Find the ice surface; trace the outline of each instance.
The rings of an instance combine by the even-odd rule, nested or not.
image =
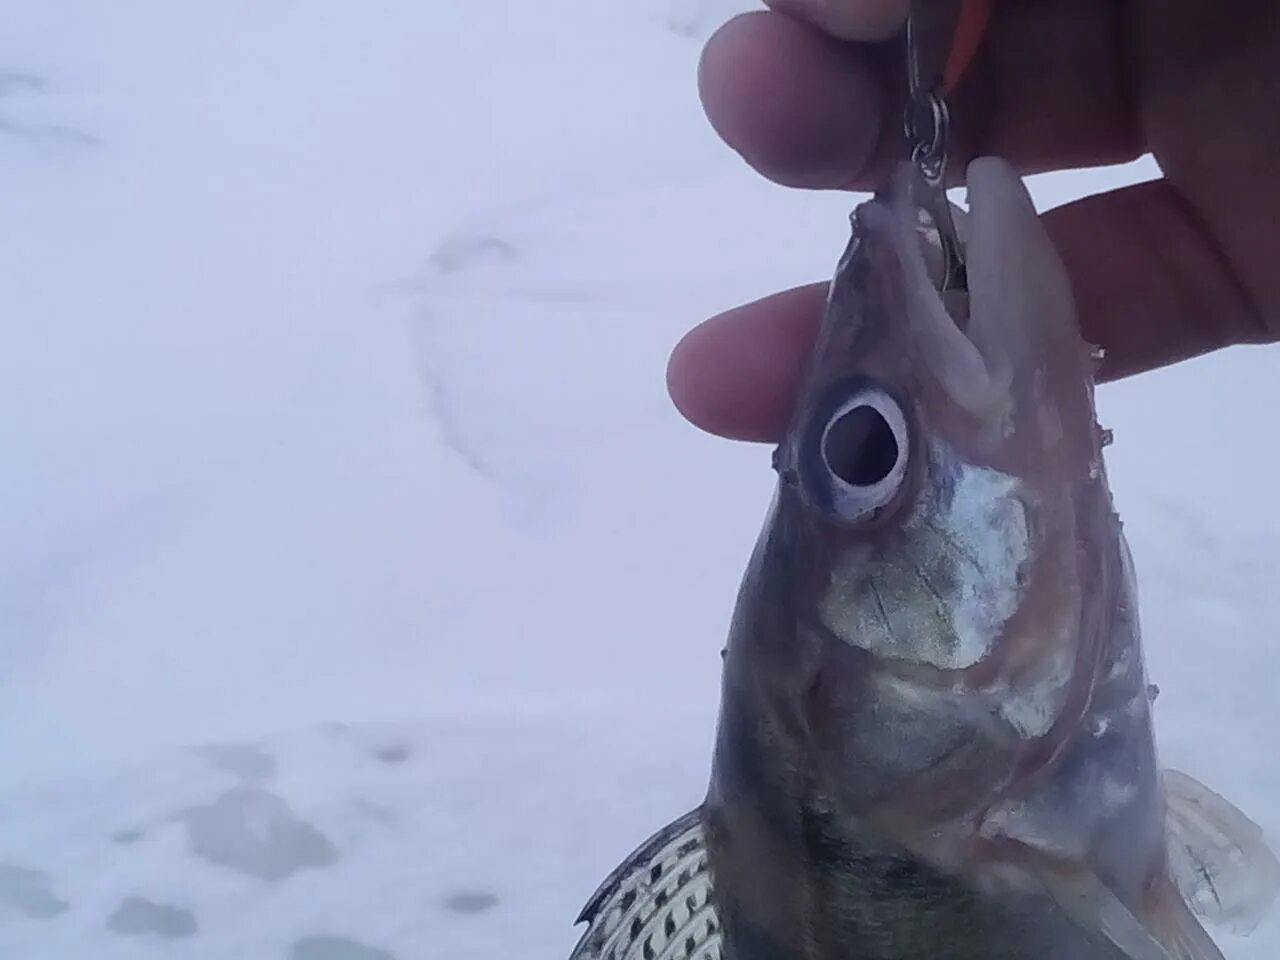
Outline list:
[[[501,956],[565,957],[577,936],[571,922],[598,882],[601,866],[658,819],[675,815],[704,776],[709,724],[658,715],[589,723],[574,719],[445,719],[394,724],[331,724],[236,745],[272,758],[276,769],[263,780],[230,770],[205,749],[165,750],[101,775],[43,782],[7,792],[0,829],[0,863],[30,863],[31,887],[62,909],[4,912],[7,876],[0,871],[0,957],[11,958],[255,957],[348,960],[447,957],[471,960]],[[221,855],[193,844],[191,810],[203,811],[223,834]],[[326,838],[325,857],[303,855],[319,836]]]
[[[696,102],[695,73],[701,37],[740,4],[732,0],[295,3],[273,0],[94,5],[47,0],[7,12],[0,64],[0,468],[0,958],[249,957],[357,960],[566,956],[578,907],[620,855],[697,801],[704,785],[722,642],[734,595],[772,487],[767,451],[699,436],[667,404],[662,373],[669,346],[707,312],[828,273],[845,242],[848,196],[784,191],[761,182],[712,136]],[[1280,722],[1273,635],[1280,618],[1280,521],[1274,508],[1276,352],[1241,349],[1102,390],[1113,483],[1136,552],[1164,761],[1194,773],[1280,836],[1280,770],[1266,733]],[[1035,180],[1041,205],[1153,174],[1141,165]],[[1225,944],[1233,960],[1275,956],[1280,922],[1271,917],[1251,939]]]

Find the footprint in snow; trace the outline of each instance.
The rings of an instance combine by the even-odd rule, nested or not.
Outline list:
[[[192,912],[184,908],[158,903],[142,897],[132,896],[122,901],[107,919],[106,926],[110,931],[127,936],[153,936],[167,940],[185,939],[195,935],[198,929],[196,918]]]
[[[208,805],[189,809],[179,816],[186,824],[190,852],[205,861],[267,881],[280,881],[302,870],[328,867],[337,862],[340,855],[334,844],[314,826],[298,817],[282,799],[266,790],[255,786],[241,786],[228,791]]]
[[[390,765],[397,765],[406,762],[410,756],[410,751],[407,747],[400,745],[381,747],[374,752],[374,756],[383,763]]]
[[[133,828],[129,828],[119,830],[112,834],[110,839],[115,844],[123,846],[135,845],[144,839],[144,834],[142,830]]]
[[[452,912],[467,914],[474,914],[483,912],[493,908],[499,903],[499,898],[492,893],[480,891],[459,891],[446,898],[443,905]]]
[[[328,936],[312,936],[299,939],[291,945],[288,955],[288,960],[396,960],[395,956],[390,952],[366,945],[344,937]]]
[[[449,275],[469,270],[479,266],[510,263],[518,258],[517,247],[500,237],[476,233],[464,232],[445,238],[436,248],[430,258],[430,265],[439,274]]]
[[[6,864],[0,864],[0,915],[7,910],[14,911],[23,916],[36,919],[49,919],[65,913],[71,905],[54,894],[50,876],[44,872]]]

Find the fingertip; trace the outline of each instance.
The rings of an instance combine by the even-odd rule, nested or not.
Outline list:
[[[713,433],[718,432],[707,426],[707,404],[704,400],[705,386],[697,372],[699,350],[698,345],[700,325],[686,333],[678,342],[668,358],[666,373],[666,383],[669,397],[679,413],[695,426]]]
[[[758,440],[768,433],[770,423],[758,423],[758,408],[749,390],[744,388],[738,370],[739,344],[731,336],[727,337],[723,314],[703,322],[686,333],[671,352],[667,368],[667,384],[669,396],[679,413],[693,425],[707,432],[732,439]]]
[[[687,333],[673,350],[667,366],[667,387],[676,409],[694,425],[716,435],[741,440],[770,443],[779,439],[785,429],[821,320],[827,285],[820,284],[790,290],[712,317]]]
[[[846,186],[868,165],[879,142],[882,117],[882,86],[874,70],[857,52],[793,18],[772,12],[745,13],[728,22],[706,43],[698,71],[700,93],[708,119],[720,137],[765,177],[787,186],[817,188]]]

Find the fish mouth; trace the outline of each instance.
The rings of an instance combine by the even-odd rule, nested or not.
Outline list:
[[[859,225],[870,235],[878,235],[892,251],[901,269],[903,308],[910,348],[922,362],[922,370],[942,391],[947,401],[977,418],[985,419],[999,414],[1001,396],[1007,394],[1009,384],[971,336],[971,309],[957,309],[954,295],[950,303],[939,286],[940,270],[944,255],[936,222],[917,202],[920,173],[912,166],[904,163],[885,192],[859,210]],[[968,214],[956,207],[953,211],[959,237],[959,245],[967,262],[973,254]]]
[[[1063,301],[1070,302],[1065,277],[1053,276],[1056,260],[1032,202],[1016,172],[1002,160],[981,157],[968,166],[968,210],[946,201],[956,230],[955,244],[964,260],[965,284],[951,287],[943,283],[947,254],[939,225],[940,213],[927,199],[929,189],[915,165],[902,163],[884,190],[857,211],[859,232],[889,246],[901,270],[903,308],[910,348],[947,402],[980,421],[1008,424],[1016,368],[1039,362],[1036,328],[1041,322],[1037,309],[1047,288]]]

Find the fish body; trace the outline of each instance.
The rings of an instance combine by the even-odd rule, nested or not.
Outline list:
[[[1244,928],[1257,922],[1280,886],[1280,867],[1248,818],[1190,778],[1161,771],[1154,742],[1151,687],[1144,667],[1133,568],[1108,485],[1093,400],[1094,350],[1081,340],[1066,274],[1020,180],[1001,160],[983,159],[969,168],[970,213],[961,221],[968,278],[966,302],[948,301],[934,283],[937,235],[916,201],[920,175],[908,164],[853,216],[853,237],[831,284],[827,315],[789,428],[774,457],[777,493],[743,580],[726,650],[712,775],[704,803],[643,845],[603,884],[581,918],[591,923],[573,959],[652,960],[1216,960],[1221,956],[1194,913]]]

